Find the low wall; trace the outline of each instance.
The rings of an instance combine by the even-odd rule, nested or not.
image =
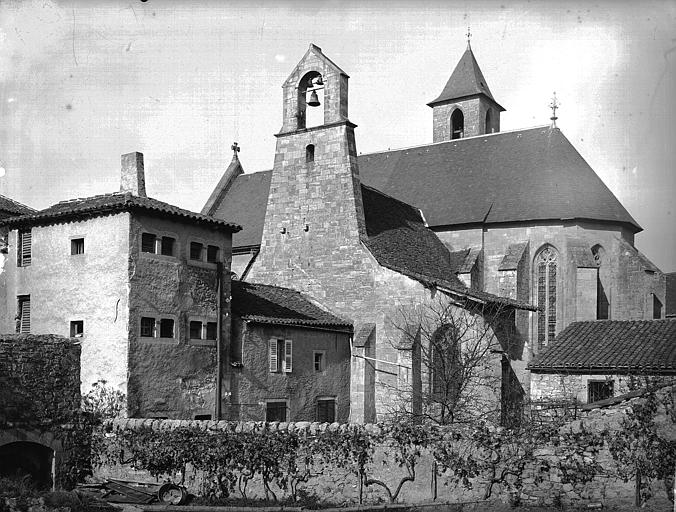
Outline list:
[[[441,502],[464,502],[486,499],[491,467],[473,467],[467,463],[467,453],[478,453],[482,437],[487,435],[504,443],[500,456],[507,457],[512,453],[515,458],[510,464],[497,467],[498,472],[508,466],[513,473],[492,486],[490,497],[541,505],[605,503],[608,498],[625,498],[625,502],[633,502],[635,489],[633,481],[623,482],[619,477],[617,465],[603,440],[596,435],[603,431],[619,433],[623,419],[637,397],[628,402],[584,412],[584,417],[560,427],[554,436],[539,444],[531,438],[522,444],[518,437],[509,437],[507,430],[476,427],[463,430],[427,430],[423,427],[387,427],[380,425],[323,424],[306,422],[273,424],[200,421],[124,419],[112,421],[105,425],[110,440],[116,437],[111,432],[157,432],[160,440],[162,433],[193,430],[239,442],[245,438],[244,451],[253,443],[251,435],[258,435],[261,439],[279,434],[285,443],[290,439],[298,445],[296,460],[299,467],[308,460],[303,457],[311,452],[311,472],[306,482],[295,482],[304,492],[318,496],[324,502],[339,505],[358,504],[361,485],[354,465],[342,464],[334,443],[348,445],[353,454],[359,452],[359,443],[366,439],[372,444],[372,451],[360,452],[371,458],[364,468],[367,483],[362,496],[364,503],[387,502],[391,496],[382,484],[394,493],[401,481],[406,478],[395,501],[406,503],[419,503],[435,499]],[[107,465],[98,469],[98,476],[122,476],[148,480],[149,474],[123,467]],[[266,497],[261,478],[250,480],[247,489],[247,497]],[[186,481],[192,492],[199,494],[201,481],[199,475]],[[269,487],[279,499],[289,494],[289,487],[284,490],[273,484]],[[653,493],[662,496],[665,490],[661,483],[655,483]],[[444,455],[443,450],[455,450],[460,456],[455,459]],[[330,450],[311,450],[321,444],[332,445]],[[409,473],[405,461],[414,462],[415,470]]]

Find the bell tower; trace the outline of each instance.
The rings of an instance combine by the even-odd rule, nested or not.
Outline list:
[[[467,137],[500,132],[500,113],[505,110],[502,106],[495,101],[472,51],[469,40],[469,30],[467,48],[454,70],[440,95],[427,105],[433,109],[433,142],[439,142]]]
[[[309,48],[283,85],[283,123],[278,135],[260,254],[250,274],[251,279],[282,286],[289,286],[322,297],[340,293],[336,277],[338,268],[343,268],[361,251],[360,240],[366,234],[354,132],[355,125],[348,120],[348,75],[327,57],[317,45],[310,44]],[[311,126],[308,121],[314,108],[324,113],[317,126]]]

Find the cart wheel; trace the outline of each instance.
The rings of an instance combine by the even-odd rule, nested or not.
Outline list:
[[[172,483],[165,483],[158,489],[158,498],[161,503],[176,505],[179,505],[184,503],[187,497],[187,493],[185,489]]]

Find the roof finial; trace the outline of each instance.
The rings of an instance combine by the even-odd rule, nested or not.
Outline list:
[[[551,115],[550,119],[552,122],[551,128],[556,128],[556,121],[558,118],[556,115],[556,111],[560,106],[561,105],[559,101],[558,101],[556,97],[556,93],[554,92],[550,103],[548,107],[552,109],[552,117]]]
[[[233,151],[233,157],[236,158],[238,157],[237,153],[240,152],[241,148],[239,147],[237,142],[234,142],[231,148]]]
[[[470,50],[471,50],[470,40],[472,35],[470,31],[470,27],[468,25],[468,30],[466,35],[467,37],[467,49]]]

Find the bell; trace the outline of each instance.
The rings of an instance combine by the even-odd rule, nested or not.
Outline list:
[[[306,105],[308,105],[312,107],[316,107],[320,105],[320,104],[317,93],[314,89],[311,93],[310,98]]]

